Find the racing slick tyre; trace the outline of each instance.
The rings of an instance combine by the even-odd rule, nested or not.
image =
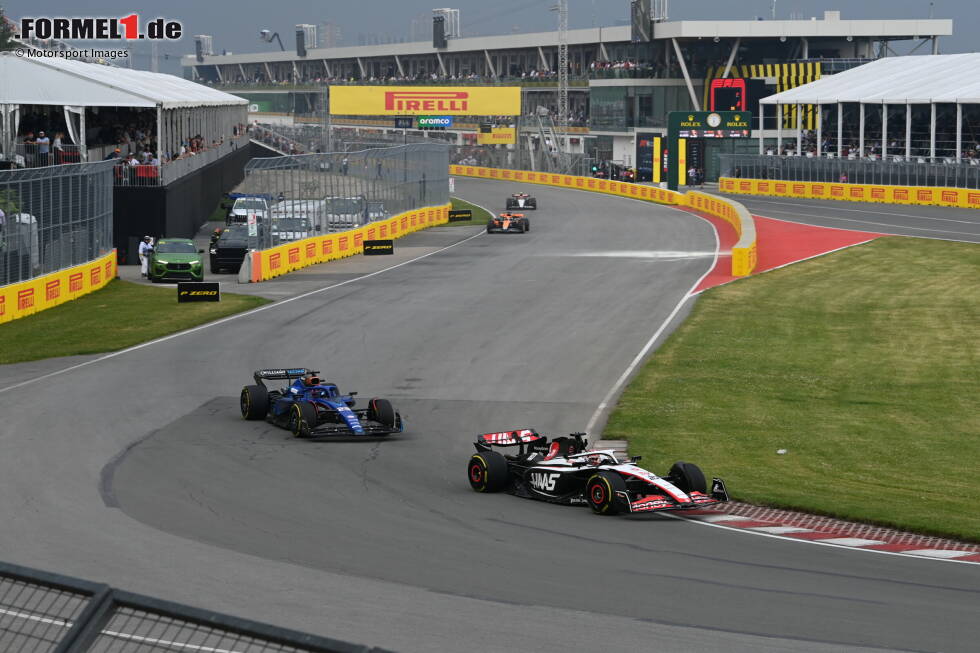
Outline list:
[[[468,465],[468,478],[471,486],[475,491],[485,493],[499,492],[506,488],[509,478],[508,466],[506,460],[502,454],[492,451],[485,451],[471,455]]]
[[[620,475],[611,472],[601,471],[590,477],[586,485],[586,495],[590,506],[595,513],[603,515],[615,515],[621,511],[621,501],[616,492],[626,492],[626,483]]]
[[[396,414],[391,404],[388,400],[380,398],[372,398],[369,402],[369,406],[367,415],[369,419],[378,422],[387,427],[394,428],[396,424]]]
[[[265,418],[268,412],[269,404],[269,398],[267,389],[261,385],[249,385],[243,387],[240,397],[240,406],[243,419],[250,420],[257,420]]]
[[[707,489],[706,481],[703,473],[697,465],[681,461],[677,461],[671,468],[668,475],[669,480],[675,485],[689,495],[693,491],[706,493]]]
[[[314,406],[308,402],[299,401],[295,403],[290,407],[287,426],[292,434],[297,438],[310,437],[312,428],[316,426],[317,420],[317,414]]]

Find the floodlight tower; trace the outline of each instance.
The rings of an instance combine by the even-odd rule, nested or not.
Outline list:
[[[560,162],[566,173],[568,160],[567,151],[568,140],[567,133],[569,124],[568,87],[568,7],[567,0],[559,0],[556,7],[558,15],[558,118],[556,127]]]

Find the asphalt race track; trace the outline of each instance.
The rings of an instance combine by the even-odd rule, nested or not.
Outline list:
[[[553,435],[581,429],[630,362],[713,263],[716,240],[709,223],[684,212],[619,198],[534,186],[541,210],[531,214],[531,233],[492,235],[458,227],[458,245],[396,269],[88,364],[73,370],[7,390],[19,371],[53,370],[52,363],[8,367],[0,391],[0,557],[7,561],[102,581],[127,589],[343,639],[407,651],[834,651],[870,648],[927,651],[974,651],[980,629],[980,567],[811,545],[729,531],[669,517],[602,518],[588,510],[471,492],[464,469],[476,433],[528,426]],[[254,368],[313,364],[342,388],[391,398],[408,422],[408,432],[387,440],[314,442],[293,440],[286,431],[238,418],[237,395]],[[457,195],[500,211],[506,194],[522,188],[497,182],[457,180]]]
[[[721,193],[747,206],[751,214],[834,228],[949,240],[980,243],[980,210],[938,207],[771,197],[748,196]]]

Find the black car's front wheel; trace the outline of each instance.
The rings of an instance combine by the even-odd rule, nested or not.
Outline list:
[[[310,437],[312,430],[317,425],[317,415],[315,407],[311,403],[299,401],[295,403],[290,407],[287,424],[287,427],[294,437],[300,438],[305,437]]]
[[[706,479],[701,469],[696,464],[680,461],[674,463],[669,472],[668,479],[681,490],[688,494],[694,491],[706,493],[707,489]]]
[[[508,481],[508,467],[507,462],[503,455],[493,451],[486,451],[471,455],[468,465],[468,478],[471,486],[475,491],[484,493],[499,492],[506,488]]]
[[[268,392],[264,386],[260,385],[251,385],[243,387],[240,396],[240,406],[242,417],[247,420],[254,420],[263,419],[268,412],[269,402]]]
[[[586,492],[588,503],[595,513],[605,515],[615,515],[621,511],[621,500],[616,492],[626,492],[626,483],[620,475],[612,472],[600,471],[589,478],[586,485]]]

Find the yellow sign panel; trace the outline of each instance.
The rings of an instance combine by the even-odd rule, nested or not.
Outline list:
[[[482,145],[503,144],[516,144],[516,128],[493,128],[490,133],[477,133],[477,143]]]
[[[441,86],[330,86],[329,110],[331,115],[466,115],[479,116],[502,115],[521,115],[521,87],[496,87],[474,86],[457,87]]]

